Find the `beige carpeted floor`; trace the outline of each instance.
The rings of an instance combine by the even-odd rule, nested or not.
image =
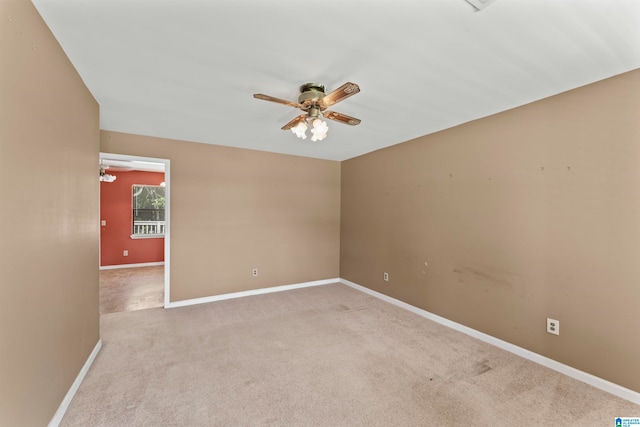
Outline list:
[[[640,416],[640,407],[343,285],[334,284],[166,310],[159,308],[109,314],[102,317],[103,347],[72,402],[61,426],[376,426],[613,426],[615,416]]]

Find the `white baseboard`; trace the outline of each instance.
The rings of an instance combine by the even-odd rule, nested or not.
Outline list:
[[[579,370],[523,348],[491,336],[463,325],[434,314],[355,283],[341,278],[339,282],[407,310],[433,321],[468,335],[487,343],[512,353],[592,386],[611,394],[640,405],[640,393]]]
[[[100,266],[99,269],[102,270],[118,269],[127,268],[134,268],[141,267],[158,266],[165,265],[165,264],[164,260],[163,262],[156,262],[142,263],[126,264],[118,265]]]
[[[342,280],[338,278],[331,279],[327,279],[301,283],[264,288],[238,292],[218,295],[186,300],[172,302],[165,304],[165,308],[173,308],[212,302],[249,296],[297,289],[306,287],[324,285],[334,283],[338,283]]]
[[[103,340],[99,339],[91,353],[62,401],[53,417],[47,427],[58,427],[64,416],[74,396],[83,380],[101,348]]]

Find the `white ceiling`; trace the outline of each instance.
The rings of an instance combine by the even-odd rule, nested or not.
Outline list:
[[[32,0],[100,105],[101,129],[328,159],[343,160],[486,116],[640,67],[640,0],[497,0],[479,12],[464,0],[324,0],[320,2],[288,0]],[[328,92],[348,81],[359,83],[362,92],[336,105],[332,110],[362,119],[361,125],[353,127],[330,121],[328,137],[320,142],[301,141],[281,127],[301,112],[293,108],[252,98],[254,92],[296,101],[300,84],[311,81],[324,83]]]

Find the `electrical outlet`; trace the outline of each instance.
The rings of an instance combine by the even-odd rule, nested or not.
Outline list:
[[[559,335],[559,321],[554,319],[548,318],[547,319],[547,332],[552,334]]]
[[[129,255],[128,250],[123,250],[123,256],[127,256]]]
[[[258,270],[259,269],[255,268],[252,271],[252,276],[254,277],[258,276]]]
[[[389,275],[386,271],[385,273],[384,271],[383,276],[384,281],[387,281],[388,283],[389,279]]]

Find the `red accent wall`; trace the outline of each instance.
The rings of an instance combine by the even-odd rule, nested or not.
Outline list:
[[[132,186],[136,184],[157,185],[164,181],[164,173],[136,171],[128,171],[116,172],[109,169],[106,172],[118,178],[112,183],[100,182],[100,215],[101,223],[106,219],[106,226],[100,226],[100,244],[101,252],[100,266],[156,262],[164,261],[164,238],[131,239],[132,229]],[[128,256],[123,256],[123,250],[128,250]]]

